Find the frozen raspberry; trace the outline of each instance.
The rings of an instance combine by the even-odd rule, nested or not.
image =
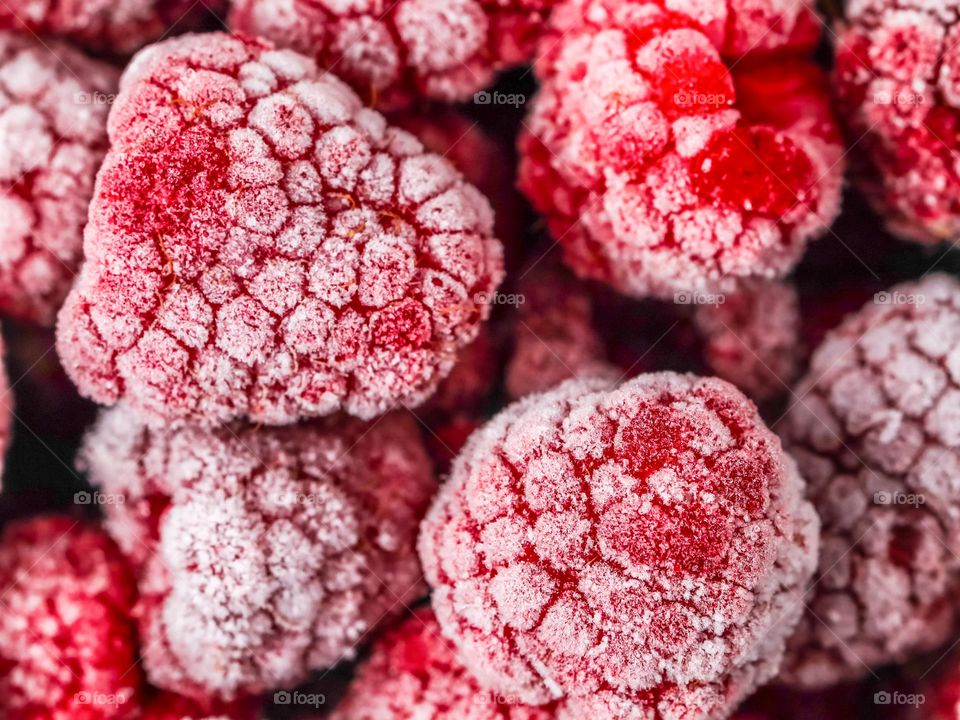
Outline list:
[[[4,0],[0,5],[0,29],[20,31],[32,35],[63,37],[96,53],[129,54],[150,42],[175,31],[188,31],[212,23],[225,6],[225,0],[73,0],[69,2],[54,0]]]
[[[549,389],[571,378],[604,375],[616,379],[617,373],[604,360],[604,348],[601,340],[593,328],[591,301],[584,288],[559,268],[543,267],[532,271],[520,283],[514,297],[519,306],[513,316],[513,351],[506,368],[505,386],[508,396],[513,399]]]
[[[921,282],[904,284],[882,294],[834,330],[813,354],[809,373],[794,392],[797,398],[782,426],[784,440],[809,484],[809,496],[823,519],[819,578],[807,603],[810,610],[790,643],[782,677],[785,682],[802,687],[826,686],[867,674],[867,668],[900,661],[947,641],[954,629],[960,544],[960,329],[960,282],[943,275],[932,275]]]
[[[136,598],[135,583],[119,550],[100,528],[65,516],[47,516],[11,523],[0,538],[0,586],[3,590],[0,617],[0,717],[21,720],[110,720],[133,717],[142,681],[137,663],[136,628],[130,613]]]
[[[421,97],[450,101],[462,101],[493,82],[496,70],[530,60],[544,22],[555,0],[398,0],[388,3],[372,0],[234,0],[228,22],[234,30],[260,36],[315,58],[319,65],[339,74],[363,97],[369,96],[372,103],[390,109],[404,106]]]
[[[436,485],[414,420],[407,415],[388,415],[371,425],[341,418],[281,429],[221,428],[210,432],[193,426],[173,431],[148,428],[122,407],[104,413],[85,443],[81,461],[107,497],[118,496],[126,501],[107,505],[107,527],[138,568],[141,600],[138,610],[143,645],[142,653],[149,680],[159,687],[190,696],[216,695],[227,699],[299,683],[310,670],[331,666],[349,655],[379,618],[422,595],[423,589],[414,544],[417,525]]]
[[[735,385],[758,403],[786,392],[796,378],[800,368],[801,352],[799,348],[800,328],[799,300],[794,285],[782,281],[748,280],[741,284],[735,292],[719,298],[718,303],[699,305],[695,312],[695,323],[703,338],[705,359],[712,372]]]
[[[613,390],[602,380],[574,380],[510,406],[470,438],[422,525],[420,551],[438,619],[465,663],[485,687],[533,705],[568,697],[561,718],[721,718],[753,689],[777,672],[785,640],[801,612],[800,596],[816,562],[818,523],[811,506],[803,500],[801,478],[750,402],[725,381],[664,373],[642,376]]]
[[[605,281],[627,295],[669,298],[679,291],[730,291],[738,277],[782,275],[795,264],[810,239],[824,232],[838,213],[842,178],[841,139],[829,105],[825,77],[812,63],[791,54],[751,56],[728,67],[721,52],[725,43],[715,30],[720,27],[706,8],[723,8],[726,3],[654,3],[569,0],[554,13],[554,34],[543,41],[558,49],[537,65],[543,84],[520,140],[520,186],[546,218],[570,265],[579,275]]]
[[[5,219],[0,229],[0,312],[32,322],[52,324],[81,260],[82,232],[97,170],[107,147],[106,122],[110,95],[115,92],[118,73],[110,66],[89,59],[60,43],[44,44],[6,32],[0,32],[0,212]]]
[[[442,636],[440,628],[432,611],[422,610],[377,640],[368,660],[362,665],[345,698],[332,716],[332,720],[415,720],[421,718],[432,720],[553,720],[553,708],[524,706],[511,697],[498,694],[482,688],[458,660],[452,644]]]
[[[954,157],[960,146],[960,4],[957,0],[855,0],[846,4],[847,20],[837,29],[835,82],[842,115],[847,123],[858,165],[856,174],[858,182],[893,233],[905,238],[929,243],[960,238],[960,174]]]
[[[85,239],[86,264],[59,317],[58,344],[63,363],[83,393],[106,405],[120,400],[154,420],[186,419],[207,424],[243,417],[276,425],[342,410],[369,419],[403,402],[415,405],[427,398],[453,365],[457,350],[473,339],[501,273],[501,247],[491,236],[491,207],[446,160],[426,152],[411,134],[387,126],[380,114],[364,108],[351,90],[302,56],[251,40],[209,33],[164,42],[141,52],[128,68],[110,118],[111,147],[98,178]]]

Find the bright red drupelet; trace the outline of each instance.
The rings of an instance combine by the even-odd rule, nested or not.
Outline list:
[[[370,656],[360,668],[344,699],[334,712],[331,720],[417,720],[424,717],[433,720],[553,720],[555,714],[552,707],[526,706],[509,697],[484,689],[470,674],[457,658],[453,644],[444,637],[432,611],[424,608],[383,636],[374,644]]]
[[[439,622],[459,651],[460,658],[483,686],[531,705],[565,699],[558,718],[610,717],[652,720],[721,717],[777,672],[785,641],[802,609],[799,598],[815,566],[819,525],[811,505],[803,500],[801,477],[747,399],[724,381],[665,373],[641,376],[614,389],[601,380],[574,380],[508,407],[469,439],[422,525],[420,552]]]
[[[136,624],[131,614],[136,598],[136,584],[119,550],[102,530],[91,524],[65,516],[46,516],[10,523],[0,539],[0,585],[4,607],[0,613],[0,717],[21,720],[117,720],[136,717],[142,677],[137,662]]]
[[[30,322],[51,325],[72,283],[82,258],[82,238],[96,173],[107,148],[106,117],[115,92],[119,73],[108,65],[90,59],[63,44],[52,42],[45,45],[32,39],[0,31],[0,213],[5,221],[0,226],[0,312]]]
[[[556,0],[397,0],[387,3],[376,0],[234,0],[228,23],[236,31],[257,35],[315,58],[320,65],[342,76],[360,95],[379,107],[397,109],[423,97],[446,101],[462,101],[493,82],[497,70],[531,60],[545,21]]]
[[[870,668],[908,660],[911,656],[933,649],[953,637],[958,617],[955,600],[960,578],[960,491],[956,480],[960,472],[960,282],[946,275],[929,275],[922,281],[900,285],[880,294],[830,333],[813,355],[808,376],[797,385],[794,403],[779,429],[808,483],[808,494],[822,518],[820,576],[807,605],[809,609],[790,642],[781,680],[797,687],[817,688],[863,677]]]
[[[556,9],[544,45],[553,48],[536,66],[543,83],[520,141],[520,186],[546,218],[551,232],[563,248],[566,262],[581,276],[602,280],[629,296],[670,298],[679,292],[731,290],[737,277],[780,277],[796,263],[809,240],[825,232],[839,211],[842,170],[842,144],[830,106],[825,75],[791,46],[792,33],[783,36],[784,46],[760,47],[732,64],[725,50],[747,20],[780,15],[746,12],[727,17],[726,3],[569,0]],[[790,3],[798,28],[814,21],[798,19],[810,11],[803,2]],[[775,41],[779,33],[771,31],[763,42]]]
[[[837,29],[835,81],[841,114],[847,123],[856,163],[856,180],[895,235],[926,244],[960,238],[960,175],[955,158],[960,145],[960,4],[957,0],[857,0],[846,4],[846,18]]]
[[[253,40],[208,33],[167,41],[142,51],[128,67],[110,117],[111,148],[100,173],[85,237],[86,263],[58,319],[58,348],[65,367],[83,393],[103,404],[124,403],[156,422],[188,420],[207,425],[239,418],[278,425],[342,410],[366,420],[402,404],[421,404],[453,366],[458,350],[474,339],[502,272],[501,245],[493,238],[490,205],[446,160],[426,152],[411,134],[388,126],[381,115],[364,107],[348,87],[303,56]]]
[[[349,657],[377,621],[418,598],[424,590],[414,544],[418,524],[436,486],[415,420],[405,415],[389,415],[370,425],[341,417],[288,428],[150,429],[123,408],[106,412],[86,440],[80,461],[107,498],[123,498],[123,502],[106,503],[107,528],[137,567],[141,598],[138,608],[144,666],[153,685],[189,696],[231,698],[299,684],[312,669],[328,668]]]

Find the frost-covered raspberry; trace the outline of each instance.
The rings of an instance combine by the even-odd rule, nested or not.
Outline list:
[[[415,406],[427,398],[453,365],[457,350],[473,339],[501,273],[501,247],[491,236],[492,218],[488,203],[446,160],[426,152],[411,134],[388,127],[381,115],[364,107],[348,87],[293,51],[278,51],[255,40],[210,33],[166,41],[141,52],[127,69],[109,120],[111,147],[100,173],[86,232],[84,268],[60,315],[57,344],[65,366],[83,393],[104,404],[122,401],[154,420],[187,419],[207,424],[243,417],[275,425],[341,410],[367,419],[404,402]]]
[[[493,81],[496,70],[525,62],[532,57],[545,20],[556,0],[397,0],[387,3],[376,0],[234,0],[228,22],[234,30],[260,36],[315,58],[319,65],[339,74],[363,97],[384,108],[399,108],[422,96],[447,101],[464,100]]]
[[[485,687],[534,705],[566,697],[569,705],[560,718],[608,717],[653,719],[722,717],[759,684],[777,673],[785,639],[800,615],[799,597],[816,563],[818,523],[810,504],[802,499],[801,477],[747,399],[724,381],[665,373],[642,376],[613,390],[601,380],[575,380],[512,405],[471,437],[421,527],[420,551],[437,615],[446,636],[457,644],[461,659]]]
[[[107,535],[96,526],[65,516],[45,516],[11,523],[0,538],[0,585],[3,605],[0,614],[0,717],[22,720],[117,720],[134,716],[142,680],[137,663],[136,626],[131,614],[136,597],[136,585],[120,552]]]
[[[106,127],[109,97],[115,92],[118,74],[112,67],[87,58],[65,45],[51,42],[46,45],[8,32],[0,32],[0,214],[5,220],[0,226],[0,312],[20,319],[51,325],[81,263],[82,235],[97,170],[107,147]]]
[[[374,645],[369,658],[360,668],[344,699],[332,716],[332,720],[415,720],[421,718],[432,720],[553,720],[553,708],[525,706],[511,697],[498,694],[482,687],[470,674],[457,658],[454,647],[443,635],[432,610],[419,611],[403,623],[381,637]]]
[[[513,349],[504,374],[506,393],[511,399],[546,390],[572,378],[602,375],[616,378],[617,374],[605,360],[603,343],[593,328],[592,309],[590,298],[583,287],[560,268],[544,266],[531,271],[519,284],[516,293],[511,293],[518,305],[512,317]]]
[[[740,284],[735,292],[719,298],[717,304],[702,304],[695,309],[695,323],[703,339],[705,361],[714,374],[736,385],[755,401],[762,402],[787,391],[799,372],[802,353],[799,347],[801,317],[797,292],[793,285],[783,281],[749,280]]]
[[[835,82],[842,114],[855,145],[857,181],[894,234],[928,244],[960,237],[960,173],[954,156],[960,147],[960,2],[956,0],[855,0],[846,4],[846,21],[837,29]]]
[[[899,662],[948,640],[954,628],[960,544],[960,325],[960,283],[944,275],[932,275],[921,282],[897,286],[874,300],[831,332],[812,357],[809,374],[795,389],[796,401],[781,427],[785,444],[797,461],[823,522],[819,579],[808,602],[809,610],[791,641],[782,677],[786,683],[809,687],[825,686],[864,675],[870,667]]]
[[[520,186],[546,218],[570,265],[581,276],[603,280],[628,295],[671,298],[676,292],[698,290],[729,291],[738,277],[782,275],[799,259],[808,241],[824,232],[838,213],[842,178],[841,141],[829,104],[824,75],[813,64],[791,53],[754,55],[730,65],[725,61],[723,28],[739,28],[738,21],[712,16],[727,3],[568,0],[553,13],[553,34],[543,41],[557,49],[536,65],[543,84],[520,140]],[[798,12],[809,12],[801,2],[787,4]],[[745,11],[740,20],[756,16]]]
[[[106,498],[124,498],[124,502],[107,503],[107,528],[138,568],[141,601],[138,607],[144,664],[152,684],[189,696],[217,695],[225,698],[298,684],[311,669],[331,666],[347,656],[379,618],[422,595],[421,573],[414,546],[417,525],[436,485],[414,420],[407,415],[388,415],[371,425],[344,418],[278,429],[243,428],[151,430],[123,407],[105,412],[85,442],[81,461]]]
[[[62,37],[97,53],[128,54],[156,39],[176,31],[186,31],[210,24],[226,4],[225,0],[75,0],[67,3],[54,0],[5,0],[0,6],[0,28],[18,31],[31,35]]]

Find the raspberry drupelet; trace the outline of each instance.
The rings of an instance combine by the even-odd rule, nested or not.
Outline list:
[[[555,9],[544,45],[553,48],[535,66],[543,84],[520,139],[520,186],[545,217],[551,233],[563,247],[566,262],[581,276],[602,280],[629,296],[671,298],[678,292],[731,290],[737,278],[755,276],[771,278],[785,274],[801,256],[809,240],[825,232],[839,211],[843,161],[841,137],[830,107],[825,75],[791,46],[794,33],[783,35],[784,47],[764,47],[781,35],[773,30],[753,52],[732,63],[727,52],[750,44],[735,39],[741,31],[751,38],[759,31],[747,22],[767,15],[745,11],[728,16],[727,3],[569,0]],[[812,24],[805,2],[788,3],[798,27]],[[785,28],[781,15],[770,11],[768,23]]]
[[[750,692],[777,672],[786,638],[801,613],[800,597],[816,563],[818,522],[811,506],[802,498],[802,479],[750,402],[732,386],[720,380],[662,373],[642,376],[614,389],[599,379],[574,380],[511,405],[470,438],[422,525],[419,546],[436,613],[446,636],[457,645],[460,658],[483,686],[524,703],[541,704],[563,699],[562,720],[585,717],[701,720],[726,716]]]
[[[65,516],[44,516],[10,523],[0,538],[0,586],[3,590],[3,610],[0,614],[0,717],[22,720],[117,720],[135,717],[142,680],[137,663],[136,624],[131,614],[136,598],[136,584],[120,551],[100,527]]]
[[[331,720],[415,720],[422,717],[431,720],[553,720],[555,713],[552,707],[537,707],[520,704],[514,698],[503,696],[482,687],[457,658],[453,645],[444,637],[432,611],[423,608],[397,627],[386,633],[374,643],[370,656],[361,666],[344,699],[334,712]]]
[[[556,0],[399,0],[387,3],[376,0],[234,0],[228,21],[233,30],[256,35],[315,58],[319,65],[339,75],[372,104],[389,110],[407,106],[422,97],[444,101],[462,101],[493,82],[497,70],[530,61],[545,21]]]
[[[7,32],[0,32],[0,212],[5,220],[0,227],[0,313],[30,322],[52,325],[81,261],[83,229],[98,167],[107,148],[106,124],[110,98],[115,91],[119,73],[108,65],[90,59],[63,44],[52,42],[45,44]]]
[[[695,323],[704,343],[704,358],[712,373],[734,384],[755,401],[761,403],[787,392],[799,373],[801,354],[799,347],[801,328],[799,300],[795,287],[790,282],[751,279],[739,284],[735,291],[720,298],[718,304],[705,304],[697,307],[694,316]]]
[[[128,55],[152,41],[174,31],[185,31],[199,28],[214,21],[217,14],[222,12],[226,4],[226,0],[203,0],[199,2],[188,0],[73,0],[69,2],[54,0],[5,0],[0,6],[0,29],[17,31],[28,35],[45,37],[52,36],[68,40],[98,54]]]
[[[99,175],[85,237],[85,264],[58,320],[58,348],[66,369],[84,394],[103,404],[124,403],[155,422],[186,420],[208,425],[239,418],[278,425],[339,410],[368,420],[402,403],[414,406],[424,401],[453,366],[458,350],[474,339],[502,273],[502,248],[493,237],[490,205],[445,159],[425,152],[413,135],[388,126],[381,115],[364,107],[348,87],[303,56],[250,39],[210,33],[166,41],[142,51],[126,70],[109,121],[111,146]]]
[[[138,608],[144,665],[149,680],[158,687],[189,696],[230,699],[302,682],[310,670],[329,667],[348,656],[380,618],[417,599],[424,591],[415,545],[416,529],[436,485],[415,421],[407,415],[388,415],[371,425],[352,419],[323,420],[288,428],[150,429],[122,407],[105,412],[85,442],[80,459],[94,484],[126,501],[107,506],[106,526],[137,569],[141,598]]]
[[[957,135],[960,122],[960,2],[953,0],[932,3],[925,0],[857,0],[846,3],[846,18],[837,29],[835,78],[839,107],[846,122],[853,147],[855,179],[895,235],[924,244],[960,238],[960,177],[955,158],[960,142]]]
[[[960,465],[960,283],[946,275],[931,275],[922,281],[900,285],[880,295],[830,333],[813,355],[808,376],[797,385],[794,403],[779,429],[808,484],[808,494],[822,518],[820,575],[807,604],[809,608],[790,643],[781,679],[788,684],[812,689],[862,677],[873,667],[899,662],[948,641],[955,629],[960,543],[960,492],[956,483]]]

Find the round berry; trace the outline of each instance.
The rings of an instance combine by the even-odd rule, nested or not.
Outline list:
[[[228,22],[234,30],[257,35],[315,58],[319,65],[341,75],[360,95],[385,108],[403,107],[422,97],[446,101],[462,101],[492,83],[496,70],[529,61],[554,0],[398,0],[386,4],[372,0],[234,0]]]
[[[846,20],[839,25],[836,46],[835,82],[841,115],[846,121],[853,146],[857,182],[895,235],[926,244],[960,238],[960,174],[954,158],[960,146],[960,2],[953,0],[932,3],[921,0],[858,0],[846,4]]]
[[[98,167],[107,148],[106,124],[109,102],[115,92],[118,74],[112,67],[87,58],[67,46],[53,42],[45,44],[7,32],[0,32],[0,210],[5,220],[0,229],[0,312],[30,322],[52,325],[57,312],[72,283],[82,257],[82,233]]]
[[[46,516],[10,523],[0,538],[0,584],[3,606],[0,616],[0,717],[22,720],[117,720],[134,717],[142,678],[137,663],[136,625],[131,614],[136,598],[135,582],[120,552],[107,535],[96,526],[65,516]]]
[[[955,596],[960,536],[960,412],[960,283],[946,275],[930,275],[921,282],[904,284],[882,293],[830,333],[813,355],[808,376],[796,387],[794,402],[781,427],[785,443],[808,483],[808,494],[822,518],[820,576],[807,603],[809,610],[791,641],[782,676],[784,682],[803,687],[821,687],[861,677],[872,667],[906,660],[912,655],[935,648],[952,636],[956,615]]]
[[[59,36],[94,52],[127,55],[154,40],[175,31],[197,29],[211,22],[224,8],[225,0],[203,0],[199,3],[188,0],[72,0],[66,3],[53,0],[5,0],[0,6],[0,28],[13,30],[32,36]]]
[[[570,0],[554,12],[552,33],[543,42],[556,48],[536,65],[543,84],[520,139],[520,186],[546,218],[550,231],[563,248],[566,261],[580,276],[602,280],[629,296],[671,298],[684,291],[730,291],[739,277],[780,277],[797,262],[809,240],[825,232],[838,212],[842,177],[842,143],[831,111],[824,73],[802,57],[762,53],[731,63],[724,57],[725,42],[716,29],[723,26],[702,7],[725,7],[724,3],[654,3]]]
[[[526,706],[509,697],[484,689],[461,664],[450,641],[443,637],[440,627],[432,611],[426,609],[419,611],[400,625],[382,636],[374,645],[369,657],[360,668],[344,699],[334,712],[331,720],[414,720],[420,718],[435,720],[554,720],[553,708]]]
[[[440,625],[457,646],[461,660],[484,687],[533,705],[566,698],[563,718],[604,717],[630,718],[721,717],[778,670],[785,640],[801,613],[800,596],[816,562],[818,523],[810,504],[803,500],[801,477],[747,399],[725,381],[668,373],[641,376],[614,389],[602,380],[573,380],[508,407],[470,438],[422,525],[420,551]]]
[[[166,41],[141,52],[128,68],[110,118],[111,146],[99,175],[86,233],[84,268],[59,317],[58,346],[64,365],[83,393],[104,405],[121,401],[154,421],[188,420],[207,425],[239,418],[280,425],[341,410],[368,420],[401,404],[421,404],[453,366],[457,351],[474,339],[502,272],[501,246],[491,235],[492,217],[488,203],[446,160],[426,152],[411,134],[388,127],[381,115],[363,107],[353,91],[305,57],[246,38],[211,33]]]
[[[415,421],[407,415],[388,415],[370,426],[355,420],[320,421],[289,428],[226,427],[209,431],[192,426],[178,430],[150,429],[121,407],[104,413],[85,442],[81,462],[107,498],[123,499],[106,505],[106,526],[137,567],[141,597],[138,609],[144,666],[153,685],[189,696],[230,698],[298,684],[313,669],[330,667],[350,655],[378,619],[418,598],[424,590],[414,545],[417,526],[436,485]]]

